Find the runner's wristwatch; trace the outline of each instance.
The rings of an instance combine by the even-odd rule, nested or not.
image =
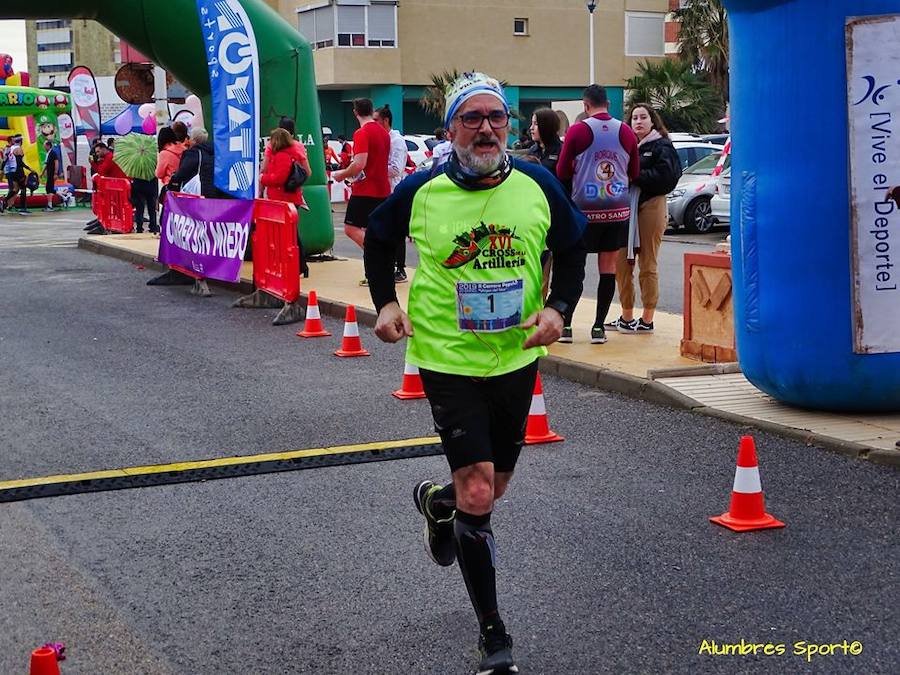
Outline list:
[[[569,309],[569,304],[562,300],[558,299],[554,299],[549,301],[545,303],[545,308],[551,308],[557,311],[564,317]]]

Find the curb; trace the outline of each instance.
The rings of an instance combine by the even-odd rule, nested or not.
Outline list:
[[[740,372],[737,364],[709,364],[687,369],[662,369],[649,372],[650,378],[643,378],[554,356],[547,356],[539,361],[539,371],[587,386],[617,393],[656,404],[713,417],[739,425],[755,428],[800,442],[810,446],[814,445],[836,453],[877,464],[900,467],[900,450],[880,449],[766,421],[748,417],[706,406],[691,398],[656,381],[657,378],[692,374],[701,375]],[[77,248],[163,271],[168,268],[156,260],[154,256],[105,245],[95,238],[80,237]],[[339,319],[345,318],[348,303],[318,297],[320,314]],[[212,285],[245,294],[253,291],[252,283],[245,281],[234,283],[210,281]],[[377,316],[373,309],[356,307],[357,323],[374,328]],[[305,308],[309,296],[301,292],[298,302]]]

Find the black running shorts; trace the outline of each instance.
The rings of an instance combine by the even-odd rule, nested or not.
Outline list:
[[[480,462],[492,462],[496,472],[513,472],[522,446],[536,378],[538,361],[536,361],[516,371],[495,377],[479,378],[441,373],[423,369],[419,369],[425,392],[431,405],[436,430],[441,438],[444,451],[452,471]]]
[[[348,202],[345,217],[345,224],[365,229],[367,227],[369,216],[387,198],[382,198],[363,196],[351,196]]]
[[[588,223],[583,235],[583,240],[586,250],[593,253],[615,251],[628,246],[628,220],[608,223]]]

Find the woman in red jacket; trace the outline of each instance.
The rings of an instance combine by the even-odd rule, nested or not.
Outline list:
[[[302,208],[306,206],[302,196],[302,188],[289,192],[283,188],[291,172],[292,164],[295,162],[301,166],[308,176],[311,171],[305,147],[294,139],[287,129],[279,128],[271,132],[269,145],[266,150],[264,168],[261,177],[261,183],[266,189],[266,198],[273,200],[286,201]]]

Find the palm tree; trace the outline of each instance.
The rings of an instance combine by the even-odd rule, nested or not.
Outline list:
[[[430,74],[431,84],[427,86],[422,97],[419,99],[419,105],[423,108],[425,112],[438,118],[443,120],[445,103],[446,92],[452,83],[460,77],[461,73],[455,69],[450,70],[445,70],[437,74]]]
[[[419,102],[420,107],[427,113],[443,120],[445,112],[445,103],[446,93],[449,87],[463,74],[455,68],[430,75],[431,84],[427,86]],[[518,110],[512,108],[509,114],[522,122],[523,118]],[[506,88],[508,82],[499,79],[500,86]]]
[[[720,91],[725,101],[729,101],[729,43],[726,11],[721,0],[692,0],[674,12],[675,18],[680,22],[679,37],[679,58],[688,63],[696,70],[707,74],[710,82]]]
[[[703,76],[695,73],[690,64],[669,59],[658,62],[643,62],[638,64],[639,74],[629,79],[625,87],[629,90],[627,103],[646,102],[658,111],[670,131],[712,132],[718,128],[716,122],[723,110],[723,102],[719,93]]]

